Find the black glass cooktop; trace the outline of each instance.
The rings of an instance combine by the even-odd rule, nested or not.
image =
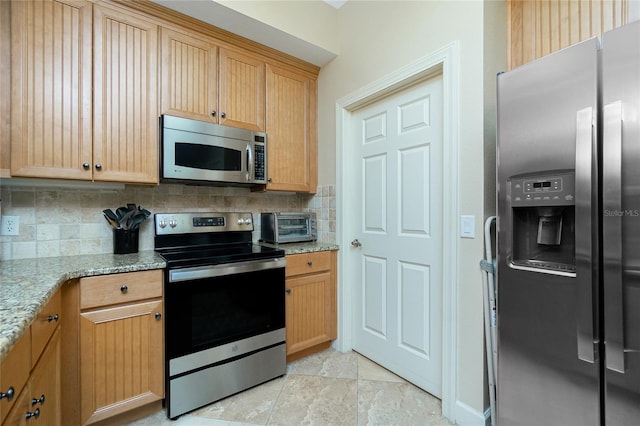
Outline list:
[[[168,267],[173,269],[177,268],[197,266],[213,265],[253,260],[283,257],[285,254],[283,250],[261,245],[249,243],[250,244],[240,244],[213,246],[183,248],[158,250],[158,253],[167,261]]]

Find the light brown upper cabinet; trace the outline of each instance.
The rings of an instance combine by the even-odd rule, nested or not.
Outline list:
[[[317,86],[316,79],[299,72],[295,72],[286,68],[267,65],[267,72],[266,76],[267,116],[266,130],[267,134],[267,155],[268,163],[267,172],[268,182],[265,189],[273,190],[315,193],[317,188]]]
[[[508,61],[510,70],[553,52],[625,24],[628,17],[628,0],[565,1],[549,0],[509,0],[508,5],[509,48]]]
[[[265,127],[265,64],[262,60],[232,49],[221,47],[213,39],[197,33],[185,33],[163,28],[161,32],[162,42],[162,112],[173,115],[241,128],[264,131]]]
[[[158,183],[158,122],[157,45],[158,27],[152,22],[128,11],[94,5],[94,121],[93,125],[94,145],[93,163],[95,180],[137,183]]]
[[[49,0],[45,1],[11,1],[12,59],[11,176],[58,178],[92,180],[92,172],[82,167],[92,163],[92,118],[92,91],[91,52],[92,4],[84,1]]]
[[[157,124],[157,25],[139,18],[135,14],[78,0],[46,0],[11,3],[12,47],[12,115],[11,176],[16,176],[141,183],[158,183]]]

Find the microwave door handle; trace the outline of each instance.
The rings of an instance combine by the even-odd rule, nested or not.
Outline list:
[[[246,174],[246,178],[247,182],[252,180],[254,165],[254,161],[251,146],[250,144],[247,144],[246,151],[246,158],[247,162],[246,167],[247,172]]]

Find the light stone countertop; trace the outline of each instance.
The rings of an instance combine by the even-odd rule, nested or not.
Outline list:
[[[64,282],[71,279],[94,276],[165,268],[166,262],[153,251],[141,251],[133,254],[100,254],[0,261],[0,363],[17,341],[26,331],[41,310]]]
[[[24,259],[18,260],[0,261],[0,363],[31,324],[38,314],[63,283],[71,279],[93,276],[166,268],[166,262],[154,251],[141,251],[137,253],[121,255],[103,254]],[[283,249],[286,255],[339,250],[339,246],[333,243],[313,242],[274,244],[259,242],[263,245]]]
[[[273,247],[284,250],[286,255],[309,253],[321,251],[335,251],[339,250],[339,246],[333,243],[327,243],[319,241],[314,242],[287,243],[275,244],[263,242],[259,242],[259,244],[270,247]]]

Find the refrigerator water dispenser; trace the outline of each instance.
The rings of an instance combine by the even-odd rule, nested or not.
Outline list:
[[[573,172],[562,171],[514,176],[510,179],[510,197],[512,217],[512,246],[510,263],[511,267],[536,270],[540,272],[570,274],[575,273],[575,176]]]

